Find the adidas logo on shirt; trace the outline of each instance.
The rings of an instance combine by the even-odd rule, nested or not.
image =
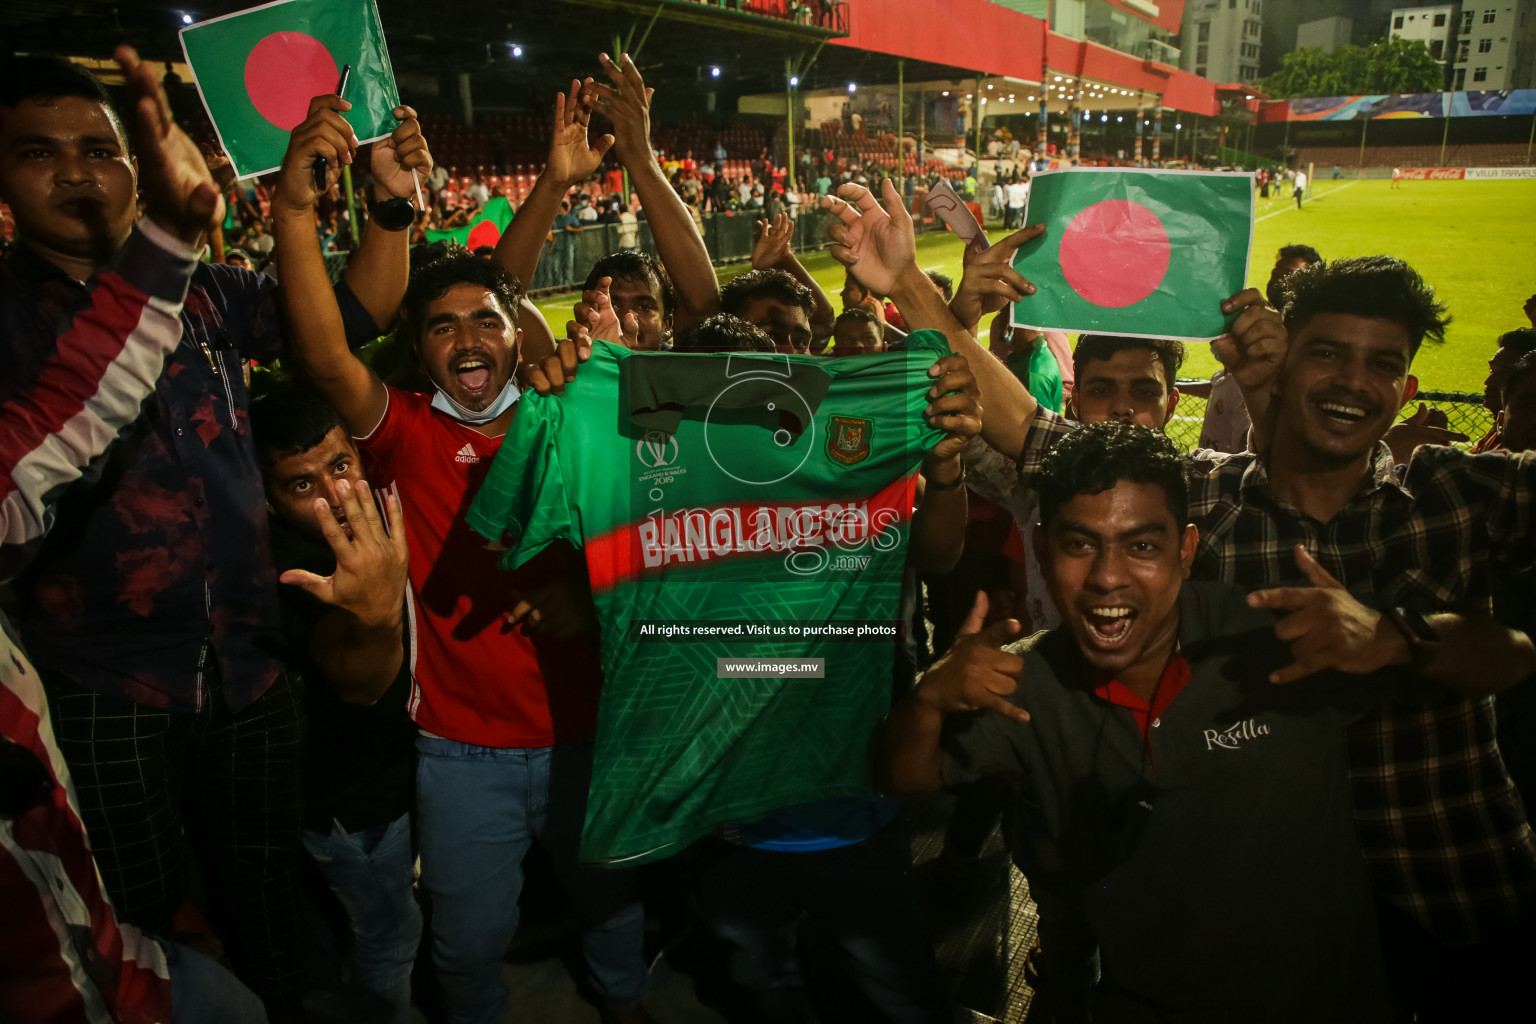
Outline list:
[[[455,454],[455,462],[466,464],[474,464],[480,462],[480,457],[474,450],[471,444],[466,442],[464,446]]]

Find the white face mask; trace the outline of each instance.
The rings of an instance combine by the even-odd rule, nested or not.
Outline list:
[[[474,425],[482,425],[497,418],[519,400],[521,392],[510,377],[508,381],[499,395],[484,409],[477,412],[469,410],[455,401],[440,386],[431,402],[432,407],[460,421]]]

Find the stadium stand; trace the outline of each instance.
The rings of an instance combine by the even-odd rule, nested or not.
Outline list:
[[[1341,168],[1370,167],[1508,167],[1529,165],[1529,146],[1521,143],[1470,143],[1445,147],[1443,160],[1440,145],[1365,146],[1363,165],[1360,148],[1356,146],[1332,147],[1306,147],[1298,149],[1298,160],[1301,165],[1311,162],[1322,168],[1338,164]]]

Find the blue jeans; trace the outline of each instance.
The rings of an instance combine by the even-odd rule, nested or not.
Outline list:
[[[447,1018],[453,1024],[499,1024],[506,1016],[507,990],[502,978],[502,960],[519,923],[518,899],[523,879],[521,861],[535,837],[546,850],[579,918],[590,989],[607,1005],[619,1008],[637,1005],[648,975],[642,952],[644,914],[634,896],[632,872],[578,864],[577,855],[592,764],[590,743],[531,749],[487,748],[422,734],[418,739],[418,811],[422,882],[433,898],[432,947]]]
[[[394,1020],[399,1024],[409,1020],[411,973],[422,930],[422,915],[412,893],[414,879],[410,816],[406,813],[388,824],[349,833],[336,821],[328,834],[305,830],[302,835],[303,844],[347,913],[354,937],[351,959],[351,980],[389,1000],[395,1008]]]
[[[228,970],[210,957],[168,940],[156,939],[166,954],[171,986],[171,1017],[179,1024],[267,1024],[268,1016],[262,1001]]]

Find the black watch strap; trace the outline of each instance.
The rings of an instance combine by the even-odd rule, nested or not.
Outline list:
[[[367,206],[370,217],[380,228],[390,231],[400,231],[411,226],[415,218],[415,210],[409,198],[403,197],[392,197],[383,201],[376,201],[370,196]]]
[[[948,483],[940,483],[925,476],[926,488],[935,491],[952,491],[964,485],[966,478],[966,468],[962,462],[961,472],[954,480]]]

